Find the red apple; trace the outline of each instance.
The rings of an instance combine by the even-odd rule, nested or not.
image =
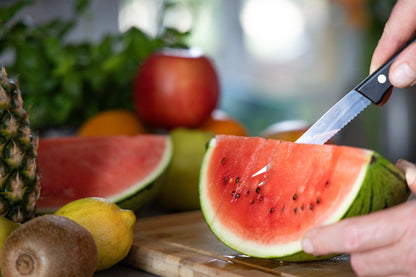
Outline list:
[[[149,125],[154,127],[170,129],[178,127],[196,127],[209,117],[211,113],[216,107],[220,95],[219,80],[215,68],[209,59],[200,51],[196,49],[166,49],[151,55],[144,61],[140,67],[135,80],[134,93],[134,98],[136,109],[141,119]]]

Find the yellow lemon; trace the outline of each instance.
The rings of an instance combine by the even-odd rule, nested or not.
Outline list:
[[[136,219],[135,215],[133,211],[121,209],[115,204],[105,199],[101,198],[90,197],[73,201],[67,204],[57,211],[55,214],[67,217],[75,221],[90,231],[95,241],[98,251],[99,261],[98,259],[97,271],[109,268],[117,263],[126,257],[132,245],[133,239],[133,229]]]

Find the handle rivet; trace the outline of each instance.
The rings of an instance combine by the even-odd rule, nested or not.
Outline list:
[[[380,74],[379,76],[378,74],[377,80],[380,84],[384,84],[387,80],[387,79],[386,75],[382,74]]]

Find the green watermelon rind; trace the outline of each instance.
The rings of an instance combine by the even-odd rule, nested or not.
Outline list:
[[[359,191],[350,207],[344,215],[334,222],[350,217],[368,214],[374,212],[397,205],[406,201],[410,195],[410,191],[407,185],[405,177],[393,164],[376,152],[372,152],[370,163],[368,164],[369,170],[368,170],[364,180],[364,184]],[[298,251],[300,252],[284,257],[280,260],[289,261],[297,261],[320,260],[330,258],[338,255],[321,256],[319,257],[308,254],[302,251]],[[381,167],[381,171],[377,169]]]
[[[106,197],[108,200],[116,204],[123,209],[127,209],[139,212],[153,201],[163,185],[167,170],[171,163],[173,154],[173,145],[171,137],[167,136],[166,146],[164,152],[162,159],[160,161],[159,166],[155,169],[144,179],[132,186],[128,189],[119,194],[114,195],[110,197]],[[48,214],[56,212],[61,207],[50,207],[41,209],[37,208],[37,215]]]
[[[352,191],[338,211],[323,224],[329,224],[334,223],[344,218],[355,216],[362,215],[396,205],[406,201],[410,194],[404,175],[392,164],[386,159],[374,151],[366,150],[368,154],[367,166],[364,166],[356,182]],[[251,243],[236,240],[234,235],[219,226],[219,222],[215,220],[215,214],[210,208],[209,200],[204,197],[205,191],[206,169],[210,159],[210,155],[215,148],[216,142],[213,138],[209,144],[206,154],[202,163],[200,178],[200,194],[201,210],[206,221],[213,234],[223,243],[230,248],[240,253],[254,257],[279,259],[285,261],[304,261],[328,259],[337,255],[315,256],[304,253],[301,246],[301,241],[293,242],[284,247],[282,246],[276,247],[266,250],[259,245],[254,243],[248,247],[244,246]]]
[[[173,153],[173,144],[170,135],[167,140],[167,143],[165,151],[158,168],[157,168],[143,180],[122,193],[108,199],[116,204],[121,208],[126,209],[133,210],[136,212],[138,212],[151,203],[155,199],[162,187],[165,179],[167,175],[167,170],[171,164]]]

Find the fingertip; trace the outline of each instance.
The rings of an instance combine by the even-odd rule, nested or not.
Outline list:
[[[381,51],[379,51],[378,48],[376,48],[371,59],[370,67],[369,72],[370,75],[374,73],[382,64],[383,63],[380,59],[380,54],[377,53]]]
[[[383,33],[379,40],[371,58],[370,68],[369,73],[370,75],[380,68],[383,64],[389,57],[394,50],[395,49],[391,49],[391,46],[388,39],[386,39],[386,35],[383,31]]]
[[[369,74],[371,75],[371,74],[377,70],[378,67],[373,61],[370,66]]]
[[[415,84],[416,80],[416,74],[414,70],[410,67],[408,63],[404,62],[391,69],[390,75],[389,76],[391,84],[395,87],[400,88],[404,88],[409,87]]]
[[[312,254],[314,253],[315,249],[312,242],[313,241],[315,236],[317,233],[316,227],[312,229],[310,229],[305,235],[301,242],[303,251],[307,253]]]
[[[343,229],[340,229],[339,225],[327,225],[325,226],[321,226],[315,227],[309,230],[304,236],[301,242],[302,249],[306,253],[314,255],[324,255],[332,253],[338,253],[343,247],[341,244],[342,240],[340,238],[341,236],[340,231]]]
[[[310,239],[306,236],[302,241],[302,243],[301,241],[303,251],[307,253],[312,254],[314,252],[314,248],[312,243]]]
[[[403,159],[399,159],[396,163],[396,167],[401,171],[402,171],[405,176],[407,182],[412,191],[416,191],[416,165]]]
[[[404,173],[404,171],[405,163],[406,163],[408,162],[404,159],[398,159],[396,162],[395,166],[402,172]]]

